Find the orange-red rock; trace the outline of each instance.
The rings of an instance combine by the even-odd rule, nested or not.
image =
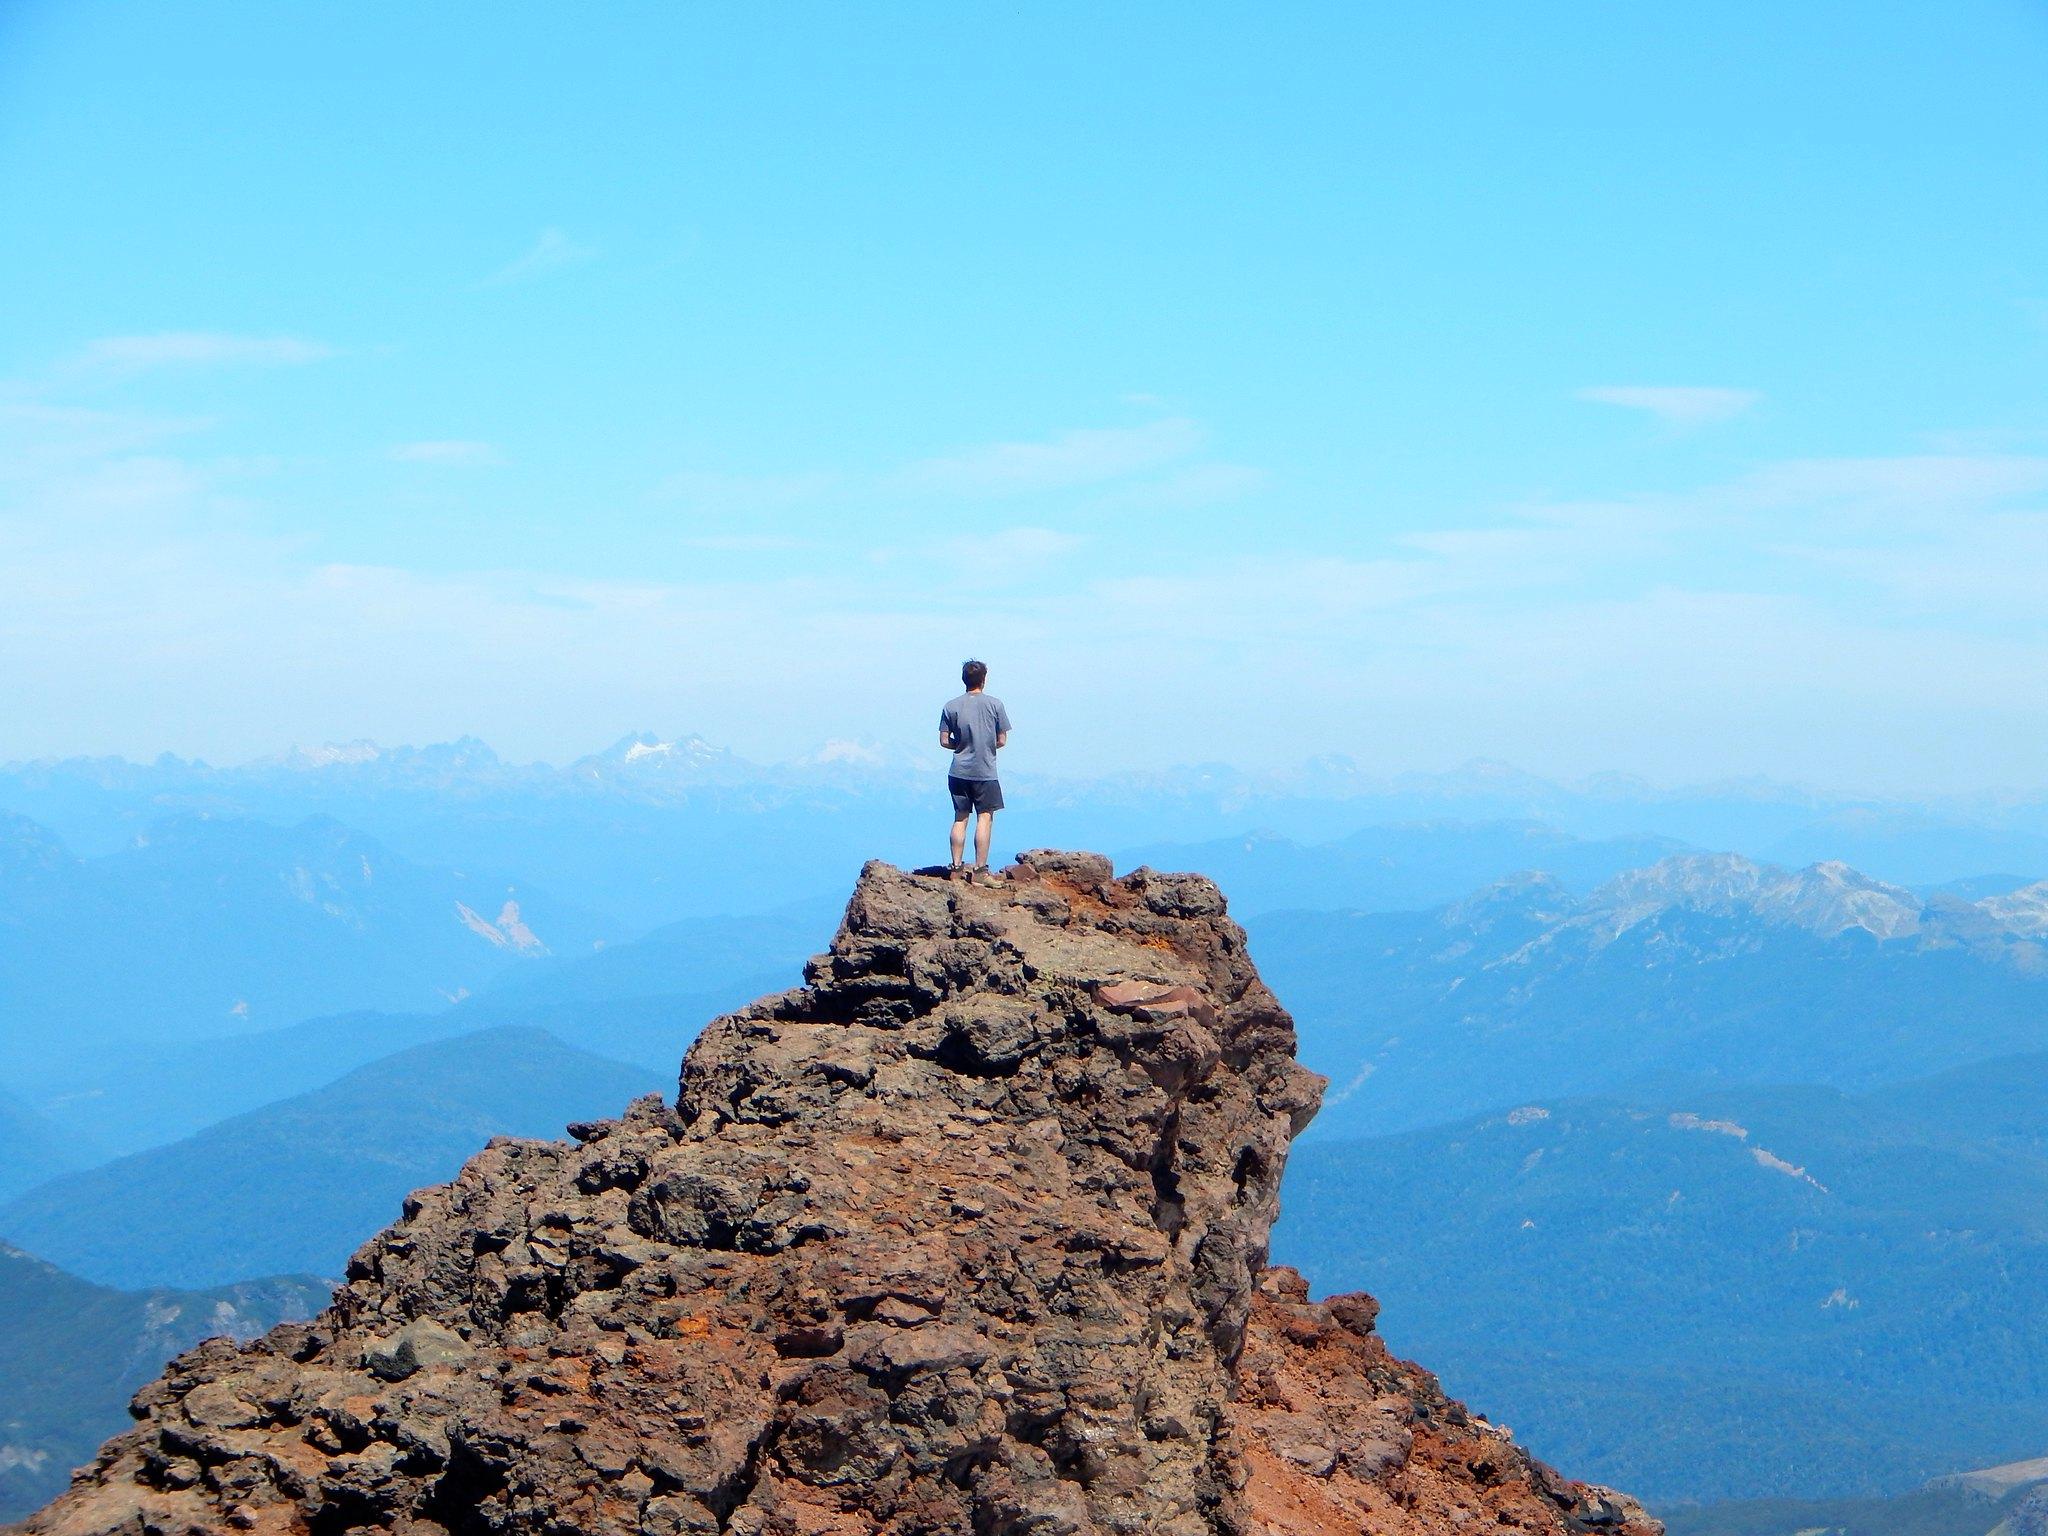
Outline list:
[[[40,1536],[176,1533],[736,1533],[740,1536],[1048,1536],[1313,1532],[1650,1531],[1632,1502],[1551,1475],[1381,1347],[1364,1297],[1310,1304],[1297,1277],[1263,1267],[1289,1140],[1313,1111],[1321,1083],[1293,1061],[1293,1024],[1259,979],[1213,885],[1192,876],[1113,875],[1095,856],[1042,853],[988,887],[868,866],[830,951],[810,964],[805,986],[712,1023],[687,1056],[675,1105],[651,1098],[562,1142],[498,1140],[359,1251],[330,1310],[244,1347],[217,1340],[184,1355],[136,1399],[138,1422],[27,1527]]]

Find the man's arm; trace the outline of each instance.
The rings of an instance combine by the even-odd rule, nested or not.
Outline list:
[[[957,750],[955,741],[950,730],[942,726],[939,733],[939,745],[946,750]]]
[[[996,707],[998,729],[996,743],[998,751],[1006,746],[1011,725],[1006,708],[1001,702],[997,700]]]

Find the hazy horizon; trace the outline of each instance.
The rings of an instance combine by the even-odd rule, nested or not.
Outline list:
[[[1884,791],[1755,773],[1691,779],[1660,779],[1611,766],[1570,774],[1547,774],[1497,754],[1375,767],[1349,754],[1332,751],[1258,763],[1221,755],[1089,768],[1029,762],[1013,746],[1006,760],[1008,778],[1078,783],[1217,771],[1269,782],[1322,771],[1353,774],[1364,787],[1463,782],[1476,789],[1491,779],[1506,788],[1524,782],[1578,795],[1633,789],[1657,796],[1744,794],[1931,810],[2013,800],[2048,800],[2048,785],[2007,784],[1960,791]],[[752,752],[693,730],[665,732],[636,727],[593,741],[568,743],[533,753],[514,752],[475,732],[453,732],[407,741],[336,735],[281,744],[240,756],[189,754],[166,748],[137,751],[60,751],[32,756],[12,754],[0,736],[0,769],[114,760],[144,768],[169,759],[186,766],[231,771],[268,766],[345,767],[432,749],[479,743],[507,767],[560,770],[640,741],[664,750],[697,742],[709,753],[766,771],[837,768],[903,777],[926,774],[936,782],[945,769],[946,753],[924,749],[923,741],[827,738],[784,756]]]
[[[164,750],[231,761],[295,740],[480,736],[519,756],[615,737],[620,722],[681,721],[754,757],[791,757],[828,738],[921,742],[964,654],[984,654],[1016,720],[1017,766],[1083,773],[1227,756],[1253,767],[1342,752],[1377,772],[1496,756],[1557,779],[1613,769],[1668,783],[1751,776],[1925,795],[2048,783],[2048,199],[2048,12],[2017,3],[1475,10],[1463,17],[1309,4],[1251,18],[1224,5],[813,14],[798,28],[756,10],[503,7],[491,16],[368,5],[134,7],[88,3],[12,5],[0,19],[0,177],[22,238],[0,252],[11,322],[0,352],[0,656],[13,704],[0,756]]]

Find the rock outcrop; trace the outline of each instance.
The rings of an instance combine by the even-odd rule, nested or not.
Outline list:
[[[1552,1475],[1379,1345],[1369,1297],[1310,1303],[1297,1276],[1263,1266],[1289,1139],[1313,1113],[1322,1083],[1295,1063],[1293,1023],[1259,979],[1213,885],[1142,870],[1121,880],[1096,856],[1038,853],[984,887],[869,865],[829,952],[810,963],[804,986],[713,1022],[687,1056],[675,1104],[651,1097],[563,1142],[498,1140],[359,1251],[329,1311],[245,1346],[215,1340],[183,1355],[134,1403],[138,1422],[25,1528],[39,1536],[240,1531],[315,1536],[345,1532],[984,1536],[1405,1531],[1651,1532],[1632,1502]]]

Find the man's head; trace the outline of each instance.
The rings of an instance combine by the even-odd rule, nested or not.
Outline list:
[[[987,666],[979,660],[970,659],[963,664],[961,674],[963,683],[970,692],[984,687],[987,676]]]

